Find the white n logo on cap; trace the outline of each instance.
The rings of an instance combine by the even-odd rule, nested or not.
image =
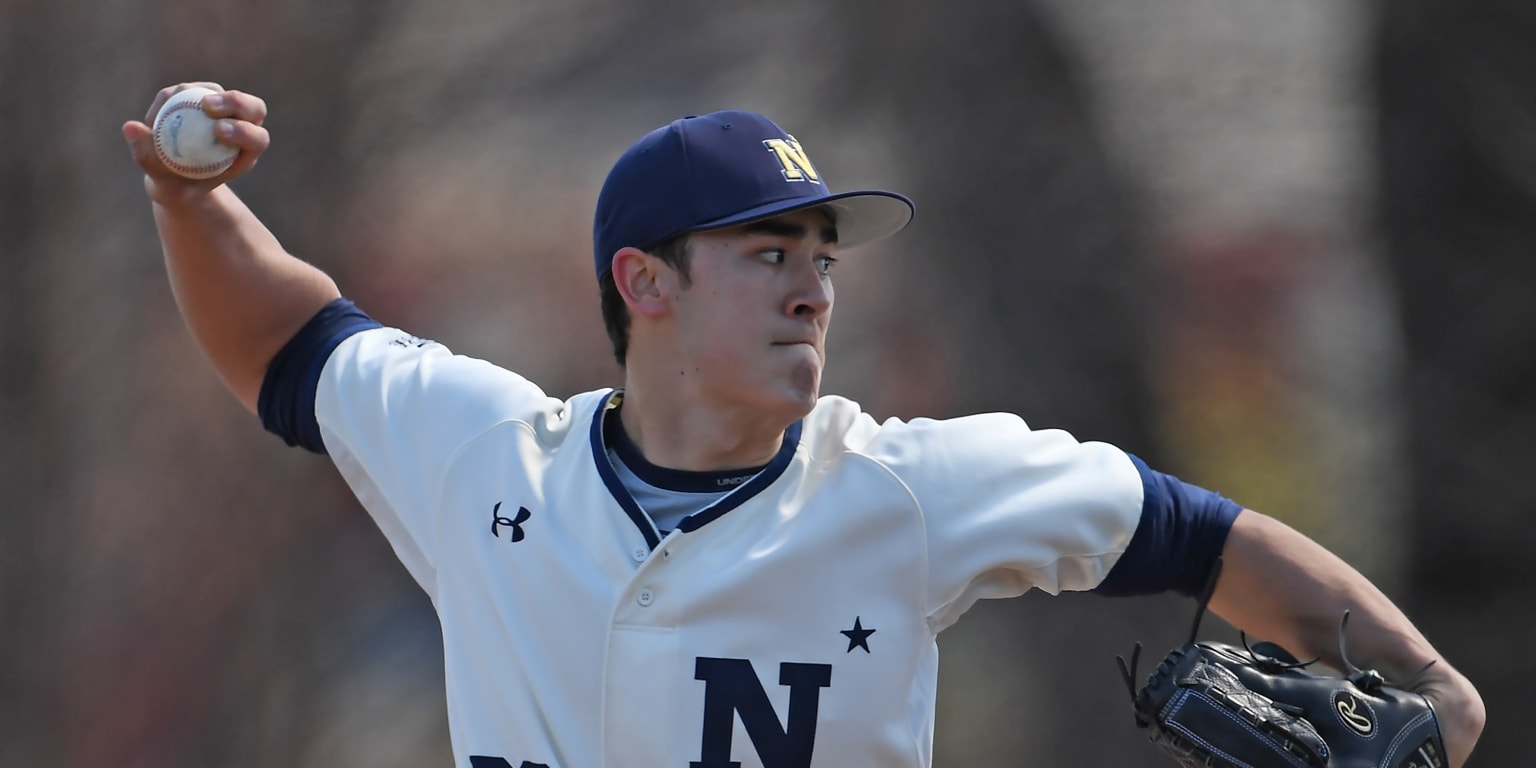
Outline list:
[[[820,183],[818,174],[801,147],[798,141],[791,136],[786,139],[771,138],[762,142],[768,150],[774,153],[782,168],[782,173],[787,181],[809,181]]]

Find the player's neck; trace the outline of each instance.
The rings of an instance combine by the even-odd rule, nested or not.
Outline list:
[[[713,407],[706,401],[691,401],[673,396],[657,396],[630,376],[627,382],[619,415],[626,433],[648,461],[658,466],[687,471],[711,471],[759,466],[770,462],[781,448],[784,431],[789,425],[780,418],[765,417],[742,407]]]

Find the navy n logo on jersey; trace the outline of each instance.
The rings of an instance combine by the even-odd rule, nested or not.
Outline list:
[[[521,526],[531,517],[531,513],[526,507],[519,507],[515,517],[509,518],[499,514],[502,503],[498,502],[493,506],[491,531],[494,536],[499,538],[499,529],[502,525],[511,527],[510,541],[517,542],[524,539],[525,534]]]
[[[832,665],[786,662],[779,664],[779,684],[790,688],[787,716],[782,724],[749,660],[740,659],[697,657],[695,679],[705,682],[703,729],[700,761],[690,763],[690,768],[740,768],[740,763],[731,760],[734,716],[738,716],[765,768],[809,768],[814,747],[820,689],[830,686]]]
[[[511,764],[506,758],[494,756],[487,756],[473,755],[469,757],[471,768],[512,768]],[[545,763],[534,763],[530,761],[523,761],[517,768],[549,768]]]

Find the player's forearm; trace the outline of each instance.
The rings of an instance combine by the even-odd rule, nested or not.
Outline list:
[[[263,376],[271,359],[317,310],[340,295],[333,281],[320,270],[288,254],[274,236],[226,185],[194,199],[172,205],[154,204],[154,215],[161,237],[170,284],[182,314],[201,349],[240,401],[254,412]]]
[[[1252,637],[1273,641],[1302,656],[1320,656],[1332,665],[1339,664],[1338,629],[1344,610],[1350,611],[1348,635],[1351,660],[1359,666],[1374,665],[1385,674],[1410,675],[1438,656],[1432,646],[1391,601],[1355,569],[1317,543],[1275,519],[1247,509],[1236,519],[1223,551],[1224,567],[1210,606],[1213,611]]]
[[[1349,662],[1360,668],[1377,670],[1393,683],[1410,686],[1436,703],[1452,766],[1461,766],[1484,726],[1484,705],[1474,686],[1443,658],[1401,610],[1355,569],[1317,543],[1274,519],[1247,509],[1237,517],[1223,551],[1223,570],[1209,605],[1212,611],[1254,638],[1272,641],[1304,659],[1318,657],[1337,669],[1344,669],[1338,639],[1339,623],[1345,609],[1351,611],[1346,633]]]

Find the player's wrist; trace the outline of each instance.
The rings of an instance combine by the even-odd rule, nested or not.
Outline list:
[[[1445,667],[1426,674],[1425,679],[1414,688],[1429,700],[1434,708],[1452,768],[1459,768],[1466,762],[1484,727],[1487,712],[1482,697],[1468,679],[1446,664]]]
[[[214,192],[221,185],[207,182],[191,182],[177,177],[163,178],[147,173],[144,178],[144,186],[146,194],[157,209],[171,215],[183,215],[210,208],[216,204]]]

